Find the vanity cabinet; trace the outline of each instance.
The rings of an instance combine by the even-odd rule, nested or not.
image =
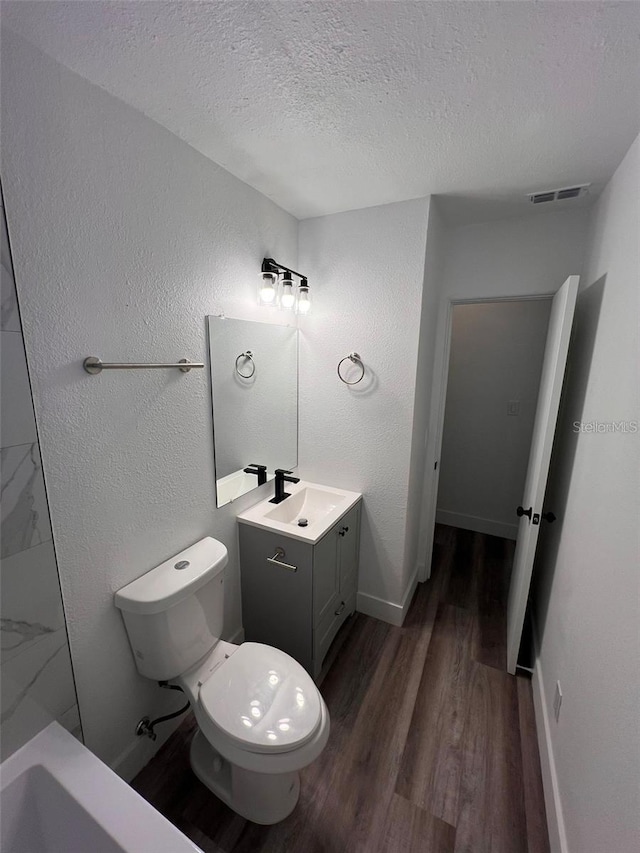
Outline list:
[[[246,640],[272,645],[286,652],[300,662],[315,679],[319,676],[325,656],[340,627],[355,610],[356,600],[361,508],[359,501],[315,544],[294,539],[284,534],[251,526],[240,522],[239,531],[243,621]]]

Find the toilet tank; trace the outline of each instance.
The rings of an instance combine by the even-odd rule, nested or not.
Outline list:
[[[224,568],[229,560],[225,545],[210,537],[206,537],[148,572],[115,593],[115,604],[121,610],[137,668],[142,675],[155,680],[169,680],[185,672],[212,649],[221,637],[223,626],[224,592]]]

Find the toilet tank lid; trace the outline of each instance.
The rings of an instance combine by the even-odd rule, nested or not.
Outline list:
[[[228,552],[224,544],[211,537],[206,537],[143,575],[115,593],[115,603],[118,608],[129,613],[152,614],[163,612],[195,592],[223,570],[228,561]]]

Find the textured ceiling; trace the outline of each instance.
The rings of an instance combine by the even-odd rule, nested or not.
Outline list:
[[[2,2],[2,21],[72,69],[146,114],[300,218],[438,193],[470,205],[486,202],[518,210],[525,192],[592,181],[596,190],[609,178],[640,128],[640,4],[633,2],[299,2],[96,2]]]

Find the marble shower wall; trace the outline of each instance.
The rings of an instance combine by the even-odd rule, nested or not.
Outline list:
[[[1,740],[2,759],[12,753],[55,718],[80,738],[81,732],[49,515],[38,443],[4,211],[0,203],[1,274],[0,347],[0,410],[1,534],[0,538]]]

